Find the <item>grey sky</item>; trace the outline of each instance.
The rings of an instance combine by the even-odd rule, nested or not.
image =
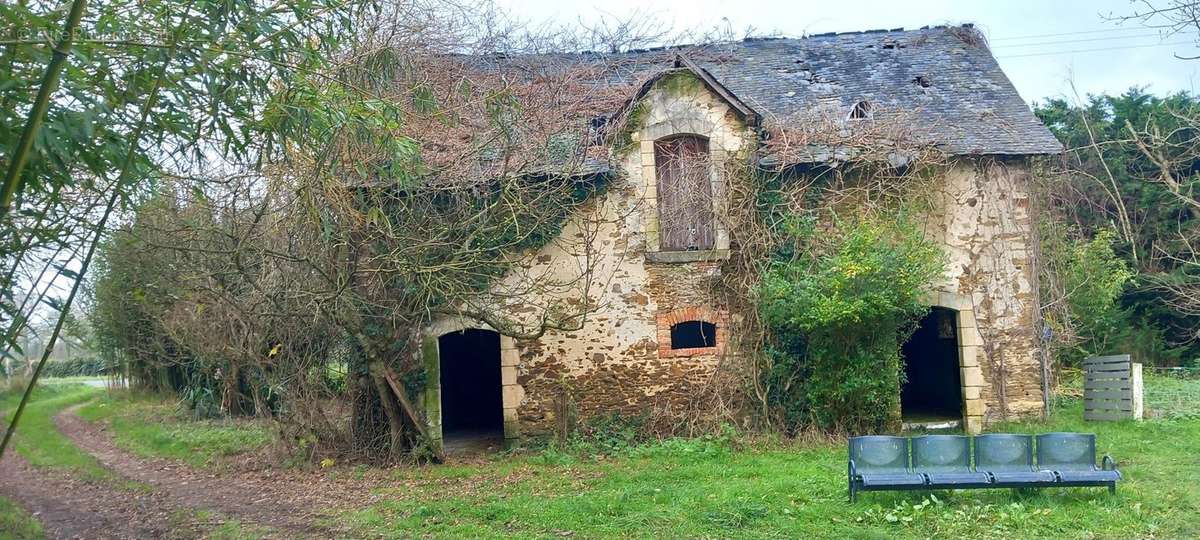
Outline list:
[[[635,13],[655,17],[676,30],[705,29],[725,25],[724,17],[737,33],[751,26],[759,33],[779,33],[789,36],[818,33],[973,22],[985,33],[997,58],[1026,101],[1071,95],[1068,81],[1073,79],[1080,93],[1120,93],[1133,86],[1147,86],[1151,92],[1162,94],[1200,88],[1200,60],[1177,60],[1172,54],[1200,55],[1193,36],[1176,35],[1162,39],[1154,31],[1133,23],[1119,24],[1105,20],[1101,14],[1126,14],[1139,7],[1127,0],[1073,0],[1055,1],[847,0],[812,2],[777,0],[602,0],[500,0],[500,4],[520,19],[535,22],[554,20],[560,22],[589,21]]]

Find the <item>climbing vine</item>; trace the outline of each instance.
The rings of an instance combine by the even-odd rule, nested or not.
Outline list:
[[[768,373],[770,403],[780,409],[785,424],[792,428],[810,423],[825,428],[841,427],[855,432],[883,430],[898,424],[900,386],[904,371],[899,347],[915,328],[913,323],[929,310],[923,297],[930,283],[944,271],[941,252],[901,215],[893,218],[867,218],[838,223],[832,231],[815,225],[811,220],[797,219],[787,224],[789,237],[803,249],[794,256],[773,262],[764,275],[760,288],[758,306],[771,337],[766,351],[774,360]]]

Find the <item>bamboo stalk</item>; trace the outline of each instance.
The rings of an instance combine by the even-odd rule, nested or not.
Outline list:
[[[50,96],[57,88],[60,77],[73,43],[73,39],[79,25],[87,0],[74,0],[63,29],[63,37],[55,47],[52,58],[48,65],[36,98],[17,146],[9,157],[9,164],[0,193],[0,218],[5,217],[10,209],[13,198],[20,189],[22,173],[31,152],[34,140],[43,123],[50,101]]]
[[[174,57],[176,50],[175,46],[182,31],[180,26],[172,40],[172,47],[156,78],[145,103],[142,107],[138,123],[131,135],[127,152],[107,203],[105,211],[96,226],[96,233],[91,242],[74,283],[63,306],[51,336],[10,423],[0,444],[0,458],[2,458],[17,427],[33,390],[48,359],[55,346],[63,325],[86,274],[95,253],[96,248],[102,240],[107,223],[120,197],[121,189],[131,170],[133,161],[150,114],[157,103],[163,80],[166,78],[167,69]],[[190,10],[192,3],[189,3],[184,13]]]
[[[69,293],[49,340],[26,388],[19,404],[0,444],[0,458],[2,458],[15,431],[34,388],[49,357],[53,351],[72,304],[83,282],[83,277],[103,236],[105,226],[114,209],[119,198],[119,190],[114,188],[113,193],[108,202],[105,212],[96,228],[96,233],[90,244],[79,273]]]

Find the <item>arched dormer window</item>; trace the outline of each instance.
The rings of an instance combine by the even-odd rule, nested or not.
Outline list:
[[[703,135],[683,134],[663,138],[654,142],[654,148],[659,220],[660,247],[662,251],[688,251],[714,249],[715,234],[709,141]]]
[[[858,101],[853,107],[849,115],[849,119],[867,119],[871,117],[872,107],[870,102],[866,101]]]

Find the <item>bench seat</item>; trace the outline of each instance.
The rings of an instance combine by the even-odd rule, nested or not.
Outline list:
[[[971,471],[970,460],[970,441],[968,437],[955,435],[927,435],[912,438],[912,458],[914,470],[925,475],[929,480],[929,488],[958,488],[987,486],[990,482],[990,478],[986,472]]]
[[[963,486],[976,486],[987,485],[992,481],[986,472],[931,472],[925,474],[929,480],[929,484],[931,488],[939,487],[952,488]]]
[[[926,479],[923,474],[913,473],[859,473],[859,478],[863,487],[868,488],[888,486],[920,486],[926,484]]]
[[[991,472],[993,479],[996,484],[1052,484],[1057,482],[1057,476],[1051,471],[1001,471],[997,472]]]
[[[1062,470],[1060,471],[1055,471],[1061,482],[1114,482],[1122,479],[1119,471],[1113,470]]]
[[[1115,493],[1117,481],[1122,478],[1111,457],[1104,455],[1102,467],[1096,466],[1095,434],[1067,433],[1048,433],[1037,435],[1037,463],[1039,469],[1053,471],[1056,475],[1060,484],[1083,486],[1108,486],[1110,493]]]

